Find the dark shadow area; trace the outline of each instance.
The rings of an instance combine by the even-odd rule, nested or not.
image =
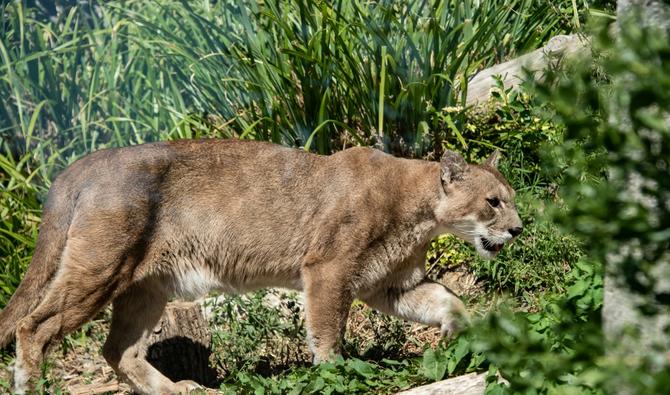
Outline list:
[[[219,388],[220,382],[218,379],[216,370],[209,365],[209,361],[211,354],[211,350],[203,345],[185,337],[178,336],[158,342],[150,346],[147,352],[146,360],[153,366],[171,380],[175,382],[182,380],[192,380],[203,386],[211,388]]]
[[[288,361],[284,363],[276,363],[276,361],[268,360],[261,360],[252,371],[255,374],[259,375],[263,377],[268,378],[281,375],[289,371],[299,368],[307,368],[313,366],[311,362],[307,361],[297,361],[299,360]]]

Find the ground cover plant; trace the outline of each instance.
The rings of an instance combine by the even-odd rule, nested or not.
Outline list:
[[[668,255],[667,197],[667,172],[668,44],[653,32],[632,28],[616,43],[603,33],[590,63],[550,76],[537,90],[519,93],[500,88],[489,109],[479,110],[459,107],[467,78],[478,69],[534,49],[556,34],[573,31],[586,22],[590,4],[573,1],[548,2],[514,1],[334,2],[329,1],[133,1],[81,2],[3,1],[0,28],[0,285],[0,308],[6,304],[31,258],[43,201],[51,181],[66,165],[93,150],[165,139],[215,137],[268,140],[325,154],[354,145],[372,145],[405,157],[436,158],[446,148],[458,150],[475,162],[497,147],[504,151],[503,172],[518,192],[518,208],[526,225],[525,234],[494,261],[481,261],[465,244],[449,236],[434,240],[426,261],[429,276],[459,288],[477,323],[451,342],[441,342],[435,331],[381,315],[359,303],[354,306],[342,358],[313,368],[309,363],[300,315],[286,322],[261,303],[265,292],[226,299],[212,325],[215,351],[212,364],[219,372],[222,393],[388,393],[470,371],[489,372],[489,393],[606,393],[624,384],[638,393],[660,393],[670,377],[661,351],[630,365],[619,365],[607,355],[602,333],[603,273],[608,268],[622,273],[623,283],[656,300],[657,310],[666,309],[667,298],[654,287],[653,268]],[[109,316],[107,312],[68,338],[45,368],[44,392],[67,391],[71,382],[63,378],[76,352],[95,362]],[[638,240],[631,253],[612,264],[606,252],[629,240]],[[93,374],[109,376],[94,362],[68,379],[86,383]],[[5,367],[12,361],[11,349],[1,353],[0,390],[10,391]],[[619,193],[638,172],[642,178],[641,195]],[[612,4],[604,3],[592,15],[607,16]],[[611,210],[629,213],[614,222]],[[509,384],[495,383],[499,373]]]

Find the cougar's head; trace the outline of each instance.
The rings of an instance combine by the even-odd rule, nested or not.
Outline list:
[[[438,214],[438,219],[447,230],[474,245],[477,251],[483,258],[490,259],[496,256],[506,243],[517,237],[523,229],[514,201],[515,192],[497,169],[500,153],[496,151],[480,165],[468,164],[459,154],[448,150],[443,156],[441,162],[441,180],[444,193]]]

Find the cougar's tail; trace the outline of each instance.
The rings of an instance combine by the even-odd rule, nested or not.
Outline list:
[[[74,210],[74,201],[66,191],[60,190],[57,180],[52,186],[43,210],[42,222],[40,226],[38,238],[32,260],[22,281],[4,309],[0,313],[0,349],[4,348],[14,338],[16,327],[19,321],[33,311],[41,301],[46,290],[59,266],[60,258],[66,242],[68,228],[71,222]]]

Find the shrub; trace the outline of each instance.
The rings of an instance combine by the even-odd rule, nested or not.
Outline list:
[[[558,121],[565,125],[565,139],[546,155],[548,164],[561,179],[558,203],[553,216],[563,229],[579,239],[585,251],[584,260],[573,268],[566,295],[546,305],[543,310],[534,315],[514,314],[493,315],[479,328],[487,328],[472,342],[510,382],[510,387],[489,390],[504,392],[601,393],[618,392],[643,393],[664,393],[670,379],[665,347],[633,350],[622,360],[617,353],[625,349],[629,334],[606,343],[601,329],[600,310],[602,303],[602,274],[606,269],[618,287],[625,287],[640,297],[642,318],[645,314],[668,313],[668,299],[664,288],[659,286],[668,263],[670,207],[666,203],[670,194],[670,180],[667,176],[670,141],[669,113],[670,101],[670,44],[666,34],[634,19],[622,23],[617,40],[613,42],[605,29],[595,38],[596,62],[576,65],[565,73],[550,74],[548,81],[539,87],[539,92],[555,109]],[[665,327],[665,335],[653,340],[665,342],[667,334]]]

